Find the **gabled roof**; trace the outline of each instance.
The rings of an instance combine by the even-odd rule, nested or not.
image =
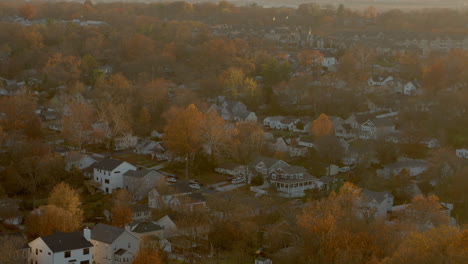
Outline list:
[[[375,199],[379,204],[383,202],[386,198],[386,197],[390,195],[391,197],[391,194],[387,192],[377,192],[364,189],[361,192],[362,195],[364,199],[370,202]]]
[[[264,163],[266,167],[270,168],[271,167],[279,161],[279,160],[267,157],[259,156],[250,164],[253,166],[255,166],[262,162]]]
[[[148,205],[146,204],[136,204],[131,207],[132,212],[140,212],[149,211],[150,209]]]
[[[91,239],[102,242],[108,244],[112,244],[125,230],[122,228],[120,228],[104,224],[98,223],[93,229],[91,233]]]
[[[124,173],[124,176],[132,177],[137,178],[142,178],[149,174],[156,171],[149,169],[144,168],[146,169],[132,170],[130,170]]]
[[[54,253],[59,252],[87,248],[93,247],[92,243],[84,238],[82,232],[80,231],[70,233],[66,233],[57,231],[53,234],[48,236],[40,237],[44,242]]]
[[[100,161],[94,164],[93,163],[93,168],[99,169],[107,171],[112,171],[123,163],[125,162],[121,160],[111,159],[104,159]]]
[[[160,230],[163,230],[163,227],[153,222],[147,221],[139,223],[138,223],[132,228],[132,232],[139,233],[145,233],[152,232]]]
[[[190,193],[193,191],[192,190],[189,185],[189,184],[182,182],[177,182],[179,183],[172,184],[165,187],[166,188],[157,187],[158,192],[162,195],[169,195],[186,193]]]

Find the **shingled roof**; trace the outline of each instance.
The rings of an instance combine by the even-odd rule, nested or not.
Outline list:
[[[85,239],[82,232],[80,231],[70,233],[66,233],[57,231],[53,234],[48,236],[41,237],[45,244],[50,248],[52,252],[59,252],[79,249],[93,247],[90,241]]]
[[[103,170],[107,171],[111,171],[113,170],[122,164],[125,161],[113,159],[104,159],[94,164],[93,165],[94,168]]]
[[[91,233],[91,239],[99,241],[108,244],[112,244],[125,230],[122,228],[120,228],[100,223],[95,226]]]

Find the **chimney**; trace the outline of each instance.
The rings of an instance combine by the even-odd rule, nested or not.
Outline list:
[[[90,241],[91,237],[91,231],[87,226],[85,229],[84,227],[83,234],[84,238],[88,241]]]

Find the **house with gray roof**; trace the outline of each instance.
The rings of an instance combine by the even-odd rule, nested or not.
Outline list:
[[[115,264],[113,263],[131,264],[139,249],[140,243],[140,238],[132,233],[123,228],[116,227],[99,223],[91,230],[91,242],[94,247],[93,252],[93,257],[94,263],[105,264]]]
[[[134,199],[139,200],[143,199],[152,188],[158,183],[163,181],[163,175],[156,171],[151,169],[141,168],[136,169],[138,170],[130,170],[126,171],[123,175],[123,187],[127,190],[133,195]]]
[[[66,233],[58,231],[51,235],[47,236],[39,237],[29,243],[30,250],[30,263],[46,264],[63,263],[91,264],[93,261],[93,252],[94,254],[93,245],[90,239],[91,237],[89,228],[85,228],[84,230],[70,233]]]
[[[386,178],[396,175],[400,174],[405,169],[409,175],[413,177],[421,174],[428,169],[428,163],[426,160],[422,160],[406,158],[400,158],[397,162],[383,166],[385,167],[377,170],[377,175]]]
[[[137,170],[137,167],[127,162],[121,160],[111,159],[104,159],[97,162],[92,165],[93,171],[93,180],[98,186],[98,188],[106,193],[112,193],[115,189],[124,189],[124,174],[130,170]]]
[[[194,193],[188,183],[180,182],[179,183],[168,185],[161,185],[157,186],[151,190],[148,194],[148,204],[150,208],[157,208],[168,207],[175,210],[180,211],[195,211],[202,210],[206,209],[206,200],[204,196],[200,193]]]
[[[359,202],[360,213],[362,217],[367,217],[378,218],[387,216],[387,212],[391,211],[393,206],[394,198],[392,194],[388,192],[377,192],[364,189],[361,192],[361,199]]]
[[[240,101],[228,100],[223,96],[219,96],[215,101],[215,103],[208,109],[207,113],[214,111],[226,121],[242,122],[243,121],[253,122],[257,122],[257,117],[255,113],[247,110],[247,106]]]

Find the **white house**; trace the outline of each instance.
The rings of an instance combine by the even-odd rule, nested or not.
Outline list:
[[[385,76],[371,76],[368,81],[368,85],[371,86],[383,86],[389,84],[390,82],[394,80],[395,79],[391,76],[383,77]]]
[[[405,169],[409,174],[409,175],[413,177],[419,175],[427,170],[428,166],[428,162],[424,160],[420,160],[405,158],[401,158],[396,162],[392,164],[385,165],[383,169],[377,169],[377,175],[387,178],[393,175],[397,175]]]
[[[93,164],[93,181],[99,184],[98,188],[107,193],[112,193],[114,189],[120,189],[124,188],[124,175],[127,171],[132,170],[137,170],[137,167],[127,162],[119,160],[111,159],[105,159]]]
[[[414,82],[410,81],[403,86],[403,94],[408,95],[415,95],[420,93],[420,87],[419,83]]]
[[[456,156],[462,158],[468,159],[468,149],[456,149]]]
[[[96,159],[88,155],[83,154],[76,152],[72,152],[67,156],[65,158],[65,170],[70,171],[72,167],[74,167],[80,170],[86,169],[94,163],[96,162]]]
[[[138,142],[138,137],[130,134],[127,134],[122,136],[114,138],[114,150],[120,150],[132,148],[136,146]]]
[[[130,170],[126,171],[123,175],[123,187],[131,193],[132,193],[135,199],[140,200],[159,182],[163,181],[163,175],[156,171],[148,169],[139,168],[136,170]]]
[[[30,255],[30,263],[41,264],[71,263],[80,264],[89,264],[93,263],[93,245],[90,241],[91,234],[89,229],[85,228],[84,230],[71,233],[56,232],[51,235],[37,238],[29,243],[29,246],[31,250]]]
[[[93,263],[100,264],[131,264],[135,256],[139,249],[140,241],[139,237],[124,229],[100,223],[94,227],[91,233],[91,242],[94,247],[93,252]],[[57,262],[61,264],[65,262]]]
[[[220,115],[224,120],[237,122],[241,121],[252,122],[257,122],[257,117],[255,113],[247,110],[246,105],[239,101],[227,100],[224,96],[219,96],[215,101],[215,103],[209,108],[207,112],[216,111],[218,115]]]
[[[228,163],[224,163],[215,168],[215,171],[222,174],[225,174],[233,176],[239,176],[246,173],[246,167],[243,165],[235,163],[230,162]]]
[[[185,183],[178,183],[165,186],[157,186],[151,190],[148,194],[148,204],[150,208],[157,208],[166,207],[170,208],[174,210],[183,211],[195,211],[204,210],[206,207],[206,199],[202,194],[198,193],[193,193],[189,185]]]
[[[365,217],[371,217],[375,218],[380,217],[386,217],[388,212],[392,210],[394,199],[393,195],[388,192],[377,192],[363,189],[361,193],[361,200],[359,205],[360,209],[360,213]]]

